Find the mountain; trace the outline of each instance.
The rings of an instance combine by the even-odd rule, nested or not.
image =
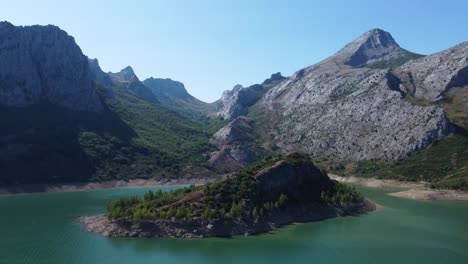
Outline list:
[[[151,91],[138,78],[130,66],[117,73],[104,73],[95,59],[87,59],[71,36],[54,26],[35,26],[17,27],[2,21],[0,28],[0,118],[2,122],[0,133],[0,185],[39,183],[77,182],[97,180],[161,177],[205,177],[213,174],[208,170],[207,159],[202,155],[215,149],[208,142],[210,134],[205,126],[194,122],[163,106]]]
[[[143,84],[148,87],[160,103],[166,107],[175,111],[188,118],[197,119],[207,115],[209,113],[214,111],[214,104],[205,103],[199,100],[188,93],[183,83],[169,79],[155,78],[151,77],[143,81]]]
[[[434,186],[468,189],[467,159],[464,150],[468,144],[467,131],[468,126],[467,81],[467,44],[463,43],[447,50],[424,57],[401,48],[389,33],[379,29],[373,29],[359,37],[332,56],[314,65],[302,69],[268,89],[255,104],[249,107],[242,113],[251,119],[251,129],[244,133],[248,136],[237,135],[238,138],[249,138],[253,130],[259,138],[244,141],[243,146],[251,150],[263,149],[264,153],[301,151],[310,154],[328,169],[342,173],[350,172],[359,176],[431,181]],[[214,135],[229,131],[231,123]],[[242,103],[234,103],[231,109],[242,108]],[[231,145],[217,145],[220,150]],[[220,155],[217,151],[211,159]],[[241,160],[248,155],[236,159]],[[217,140],[215,135],[211,140]]]
[[[288,151],[302,151],[320,157],[342,160],[358,160],[379,159],[395,161],[430,144],[433,140],[449,134],[448,121],[442,109],[435,106],[417,106],[405,101],[399,89],[399,80],[390,69],[374,69],[364,66],[368,64],[401,56],[405,51],[396,44],[390,34],[381,30],[371,30],[346,46],[334,55],[315,65],[299,70],[286,80],[269,90],[259,102],[260,106],[271,113],[269,130],[278,146]]]
[[[301,69],[285,80],[281,80],[272,87],[249,109],[244,108],[242,103],[234,103],[229,109],[243,108],[243,114],[255,120],[253,129],[262,138],[263,143],[254,145],[252,141],[245,142],[244,146],[260,146],[271,151],[278,147],[285,152],[299,151],[311,154],[317,159],[345,161],[382,160],[389,162],[394,162],[425,148],[435,141],[452,133],[452,128],[444,110],[440,105],[430,104],[413,104],[407,96],[408,91],[420,89],[426,90],[422,84],[424,77],[415,77],[411,79],[418,88],[406,88],[410,84],[400,76],[411,75],[411,71],[425,71],[423,76],[431,76],[438,73],[441,80],[446,70],[450,71],[457,86],[466,84],[465,72],[466,52],[463,44],[444,52],[422,58],[400,47],[389,33],[379,29],[373,29],[359,37],[332,56],[317,64]],[[237,88],[232,93],[243,89]]]
[[[70,35],[55,26],[35,26],[17,27],[7,22],[0,22],[0,118],[2,125],[0,132],[0,184],[7,185],[34,183],[47,183],[155,177],[202,177],[239,170],[262,157],[291,152],[303,152],[311,155],[319,165],[338,173],[350,173],[360,176],[430,181],[433,186],[468,190],[468,162],[466,151],[468,144],[468,43],[465,42],[446,50],[425,57],[401,48],[389,33],[379,29],[370,30],[327,59],[298,71],[286,78],[278,72],[262,83],[244,87],[239,85],[224,93],[221,99],[211,104],[201,102],[189,94],[182,83],[168,79],[150,78],[141,82],[130,65],[116,73],[104,73],[96,59],[86,57]]]
[[[55,26],[40,26],[16,27],[7,22],[0,22],[0,104],[9,106],[20,107],[30,106],[42,102],[46,102],[59,105],[72,110],[98,112],[102,111],[103,107],[94,86],[92,75],[89,66],[87,57],[82,54],[81,50],[72,38],[64,31]]]

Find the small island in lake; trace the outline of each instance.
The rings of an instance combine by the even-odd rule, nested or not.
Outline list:
[[[204,186],[192,186],[169,192],[149,191],[142,197],[125,197],[112,200],[109,204],[105,215],[81,217],[81,220],[89,231],[112,237],[150,237],[193,238],[219,236],[248,235],[264,233],[279,227],[296,222],[316,221],[339,216],[363,214],[375,210],[375,205],[363,197],[353,188],[330,179],[326,173],[315,167],[309,157],[298,153],[294,153],[282,157],[266,159],[235,173]]]

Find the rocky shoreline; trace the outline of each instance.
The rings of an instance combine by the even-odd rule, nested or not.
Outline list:
[[[143,220],[136,222],[129,220],[121,219],[113,221],[108,219],[105,215],[85,216],[79,219],[85,226],[87,231],[97,233],[109,237],[134,237],[157,238],[194,238],[217,237],[229,237],[237,235],[255,235],[269,232],[276,229],[293,223],[318,221],[330,218],[342,216],[354,216],[368,213],[376,210],[376,205],[368,199],[364,199],[363,201],[343,207],[336,207],[315,203],[304,205],[293,206],[284,211],[273,214],[263,218],[237,219],[221,219],[205,220],[201,218],[169,219],[160,219],[148,221]]]
[[[98,182],[71,183],[55,184],[28,184],[0,187],[0,195],[22,194],[27,193],[50,192],[70,192],[85,191],[106,189],[128,187],[140,187],[163,186],[192,185],[192,184],[199,185],[211,182],[216,179],[212,178],[182,178],[178,179],[132,179],[127,181],[121,180],[117,180]]]

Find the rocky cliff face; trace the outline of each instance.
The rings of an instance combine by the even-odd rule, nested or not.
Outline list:
[[[406,93],[414,96],[417,98],[423,98],[432,101],[440,100],[443,93],[454,87],[462,87],[468,84],[468,42],[464,42],[451,48],[417,60],[410,61],[396,69],[396,73],[401,81],[400,89]]]
[[[258,158],[256,153],[252,149],[250,144],[254,139],[253,120],[240,116],[235,119],[214,134],[210,140],[210,143],[218,147],[219,150],[213,153],[209,161],[209,165],[217,170],[225,172],[230,171],[236,171],[253,162]]]
[[[47,102],[60,105],[74,110],[91,111],[97,112],[101,110],[102,106],[95,89],[87,58],[83,54],[73,38],[65,32],[54,26],[37,26],[17,27],[7,22],[0,22],[0,104],[10,106],[22,107],[41,102]]]
[[[330,184],[330,179],[311,163],[306,163],[296,166],[286,161],[279,161],[278,163],[257,173],[255,177],[257,181],[257,192],[264,200],[275,200],[282,194],[292,197],[304,195],[300,192],[314,193],[318,193],[328,185]]]
[[[382,159],[392,161],[403,157],[426,146],[435,139],[446,135],[449,131],[449,123],[442,109],[436,106],[417,106],[405,101],[399,88],[400,80],[388,69],[373,69],[363,66],[390,57],[396,57],[405,52],[394,41],[389,34],[380,30],[371,30],[348,45],[336,54],[320,63],[298,71],[286,80],[269,90],[259,103],[261,107],[268,109],[272,114],[270,120],[270,131],[274,136],[277,145],[288,151],[302,151],[317,156],[346,160]]]
[[[271,78],[267,79],[261,84],[257,84],[247,87],[242,87],[241,85],[237,85],[231,90],[225,91],[220,99],[217,103],[218,110],[217,115],[226,119],[232,119],[242,115],[246,115],[250,106],[254,105],[264,94],[268,89],[272,87],[286,78],[281,75],[281,73],[275,73],[277,74],[272,74]]]

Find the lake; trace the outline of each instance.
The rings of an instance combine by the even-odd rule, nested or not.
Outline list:
[[[266,235],[247,237],[196,239],[190,240],[174,239],[110,238],[87,232],[77,220],[78,216],[104,213],[107,202],[114,197],[141,194],[150,189],[155,190],[159,188],[127,188],[80,192],[60,193],[46,193],[0,196],[0,206],[2,213],[0,219],[0,263],[148,263],[269,263],[430,263],[468,263],[468,202],[442,201],[413,201],[384,195],[390,189],[375,189],[359,187],[360,191],[379,205],[378,211],[359,217],[347,217],[331,219],[320,222],[292,225]],[[163,190],[170,190],[176,187],[162,187]]]

